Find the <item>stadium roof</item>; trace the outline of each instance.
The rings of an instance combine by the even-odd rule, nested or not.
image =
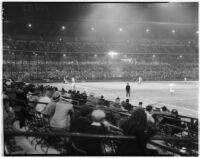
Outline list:
[[[135,21],[133,22],[149,21],[160,22],[193,23],[198,23],[198,2],[184,3],[76,3],[69,2],[71,3],[62,2],[58,3],[58,2],[23,2],[3,2],[3,13],[4,20],[8,20],[22,18],[40,19],[61,21],[80,20],[98,20],[96,19],[104,20]]]

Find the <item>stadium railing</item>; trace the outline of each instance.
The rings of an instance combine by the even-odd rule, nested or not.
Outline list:
[[[183,137],[183,135],[180,136],[182,137],[171,137],[167,136],[163,137],[152,137],[151,139],[151,143],[154,145],[155,145],[155,142],[152,142],[154,140],[161,140],[170,142],[175,141],[173,142],[177,141],[188,142],[186,146],[189,148],[188,152],[191,156],[191,154],[196,154],[191,151],[192,150],[192,146],[198,146],[198,144],[193,143],[197,141],[197,138],[189,137]],[[165,127],[169,128],[180,129],[178,130],[184,131],[188,133],[188,136],[191,136],[191,134],[194,134],[198,136],[198,133],[193,131],[182,128],[176,126],[165,124],[167,125],[159,125],[161,128],[161,126],[167,128]],[[115,139],[124,139],[128,138],[133,139],[133,137],[119,136],[99,136],[98,134],[98,138],[102,137],[102,138]],[[185,155],[188,155],[185,153],[179,153],[179,151],[178,150],[172,151],[174,150],[173,147],[174,147],[173,145],[170,149],[169,146],[164,145],[164,147],[162,144],[158,144],[159,147],[163,148],[168,149],[174,153]],[[22,102],[27,103],[34,103],[47,104],[47,103],[31,101],[28,101],[16,99],[14,101]],[[122,129],[111,124],[110,125],[111,129],[119,132],[122,132]],[[5,131],[5,135],[14,135],[16,134],[12,132],[10,133],[8,132],[11,132],[4,129]],[[76,105],[74,107],[79,109],[82,106]],[[68,136],[72,137],[76,135],[72,134],[73,135],[68,135]],[[90,137],[97,137],[94,135]],[[108,108],[107,108],[103,110],[108,110]],[[117,112],[119,113],[118,111],[114,111],[117,113]],[[34,133],[29,133],[30,135]],[[124,114],[127,116],[125,112]],[[19,134],[20,133],[15,133],[17,134]],[[83,135],[82,135],[83,137],[85,136]],[[189,118],[188,116],[187,118]]]
[[[198,121],[198,119],[196,118],[186,116],[182,115],[179,115],[177,116],[181,118],[181,120],[179,120],[174,118],[168,117],[170,116],[163,113],[155,113],[155,115],[160,116],[162,116],[164,118],[169,118],[173,120],[182,122],[183,123],[188,124],[186,125],[190,128],[188,129],[191,130],[193,129],[194,122],[195,120]],[[122,116],[131,116],[131,114],[127,111],[117,110],[106,107],[100,107],[100,109],[111,112],[120,114]],[[22,100],[16,99],[12,99],[13,102],[14,101],[15,101],[27,103],[34,103],[45,104],[49,104],[47,103],[34,101]],[[75,107],[73,108],[78,109],[82,107],[79,103],[81,102],[78,100],[73,99],[71,100],[77,104],[73,106]],[[184,120],[185,118],[190,120],[189,121],[183,120],[182,121],[182,117]],[[67,100],[71,98],[63,98],[63,100]],[[10,98],[9,100],[11,101],[11,100]]]
[[[57,133],[53,132],[49,133],[39,132],[18,132],[14,131],[14,132],[9,131],[5,131],[4,134],[4,139],[15,136],[34,137],[38,137],[45,138],[50,137],[48,138],[55,137],[74,138],[80,137],[79,138],[95,139],[95,140],[97,139],[109,141],[114,140],[133,140],[136,138],[132,136],[124,136],[106,135],[96,135],[92,134],[74,133],[67,133],[69,132],[63,133]],[[156,142],[156,140],[174,141],[188,142],[196,142],[199,140],[188,138],[183,138],[183,139],[171,137],[163,138],[165,137],[151,137],[149,143],[151,144],[162,149],[167,150],[167,151],[172,153],[172,155],[177,154],[175,155],[188,156],[197,156],[198,154],[194,152],[191,151],[187,152],[183,152],[179,150],[172,147],[169,147],[160,143]],[[9,153],[5,151],[5,155],[9,155]],[[113,151],[111,155],[115,155],[117,153],[113,153]],[[105,153],[105,155],[108,154],[110,153]],[[61,155],[63,154],[58,154]],[[64,153],[63,155],[65,155]]]

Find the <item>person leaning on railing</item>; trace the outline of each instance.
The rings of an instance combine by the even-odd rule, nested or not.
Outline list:
[[[181,119],[178,115],[178,111],[176,109],[172,109],[171,111],[171,115],[168,117],[164,117],[160,123],[161,124],[166,125],[164,124],[168,124],[183,128],[184,128],[186,127],[182,124],[181,123]],[[171,133],[170,133],[172,137],[175,133],[176,134],[181,132],[181,130],[176,128],[172,128]]]
[[[61,131],[59,132],[65,131],[69,131],[70,129],[71,118],[73,111],[74,113],[73,106],[70,102],[68,102],[59,100],[56,104],[55,111],[55,112],[52,118],[51,117],[50,125],[52,129],[52,130],[57,131]]]
[[[143,108],[139,107],[138,107],[133,110],[132,115],[128,118],[122,123],[121,127],[123,130],[124,135],[129,136],[135,136],[136,138],[135,140],[131,140],[121,141],[118,145],[118,151],[117,151],[119,155],[129,155],[144,156],[146,153],[146,145],[148,141],[148,136],[145,132],[145,131],[147,128],[147,117],[145,112]]]
[[[60,100],[60,96],[61,96],[59,92],[56,91],[56,93],[55,91],[51,99],[50,103],[48,103],[42,112],[44,114],[50,116],[50,118],[53,117],[54,113],[55,113],[56,105],[59,101]]]

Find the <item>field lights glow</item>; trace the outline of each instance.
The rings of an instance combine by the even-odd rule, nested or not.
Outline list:
[[[112,58],[117,55],[118,55],[118,53],[114,51],[110,51],[109,53],[108,51],[108,55],[112,57],[110,58]]]

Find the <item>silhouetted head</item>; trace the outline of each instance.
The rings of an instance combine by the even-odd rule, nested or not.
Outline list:
[[[144,132],[145,128],[146,130],[147,124],[147,119],[146,114],[143,108],[139,107],[137,107],[133,110],[132,114],[128,120],[123,126],[124,133],[129,135],[133,135],[140,132]]]
[[[146,106],[146,111],[151,112],[153,108],[151,105],[147,105],[149,106]]]

